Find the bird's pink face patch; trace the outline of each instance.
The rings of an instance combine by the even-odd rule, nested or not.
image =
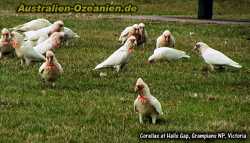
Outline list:
[[[18,41],[14,39],[11,43],[12,47],[15,48],[20,48],[20,44],[17,42]]]
[[[53,48],[59,48],[61,43],[61,39],[64,37],[62,36],[58,33],[54,33],[52,36],[52,44]]]

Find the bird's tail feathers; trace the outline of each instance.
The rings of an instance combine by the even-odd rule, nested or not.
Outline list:
[[[239,63],[233,62],[235,63],[231,63],[230,65],[236,68],[242,68],[242,67]]]
[[[189,60],[190,56],[185,54],[186,55],[183,55],[184,58],[188,58]]]
[[[101,64],[103,63],[99,64],[92,70],[97,70],[103,68],[103,64]]]

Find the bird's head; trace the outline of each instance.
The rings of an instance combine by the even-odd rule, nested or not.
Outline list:
[[[130,36],[127,40],[125,44],[126,44],[129,51],[131,53],[137,44],[137,40],[136,40],[135,36]]]
[[[52,35],[54,32],[59,32],[64,31],[64,25],[63,21],[59,20],[60,21],[57,21],[53,23],[50,31],[48,36]]]
[[[196,51],[201,52],[202,50],[207,48],[208,46],[206,43],[202,42],[197,42],[194,47],[193,50],[194,51]]]
[[[52,43],[54,48],[59,48],[60,44],[62,41],[65,35],[64,32],[54,32],[51,36],[50,38],[52,39]]]
[[[145,28],[145,24],[144,23],[140,23],[139,26],[139,31],[142,33],[143,32]]]
[[[22,34],[15,31],[12,31],[10,35],[11,35],[11,41],[10,42],[13,48],[20,48],[22,42],[23,42],[25,35]]]
[[[156,59],[155,61],[154,55],[151,55],[148,59],[148,63],[151,64],[155,63]]]
[[[2,40],[3,41],[9,41],[11,37],[10,35],[10,31],[6,28],[3,28],[1,32]]]
[[[134,30],[135,35],[136,34],[140,33],[139,32],[139,25],[137,24],[135,24],[132,26]]]
[[[168,42],[170,41],[171,36],[171,32],[168,30],[167,30],[163,32],[163,36],[165,41]]]
[[[135,92],[138,92],[140,94],[138,95],[145,96],[150,94],[150,93],[148,85],[141,79],[143,78],[138,78],[137,80],[134,88]]]
[[[54,54],[51,50],[50,50],[46,52],[46,60],[48,63],[49,64],[53,64],[55,55]]]

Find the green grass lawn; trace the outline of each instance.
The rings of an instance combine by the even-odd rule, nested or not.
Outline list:
[[[104,4],[108,3],[125,5],[131,3],[138,7],[138,12],[131,14],[134,15],[159,15],[178,16],[197,17],[198,5],[198,0],[136,0],[138,1],[130,0],[118,0],[114,1],[102,0],[74,0],[74,4],[78,2],[83,4],[90,5],[94,3],[97,4]],[[250,0],[214,0],[213,15],[213,19],[239,19],[250,20]],[[18,5],[22,3],[31,4],[35,4],[39,3],[44,4],[51,4],[52,2],[45,0],[19,0],[15,1],[11,0],[0,0],[0,11],[6,11],[15,12]],[[53,3],[66,4],[73,4],[71,0],[64,0],[63,2],[60,0],[54,0]]]
[[[119,47],[118,37],[123,28],[139,21],[107,19],[89,20],[71,17],[59,17],[55,16],[48,19],[52,21],[60,18],[64,21],[66,26],[71,28],[82,37],[78,40],[73,40],[72,45],[63,47],[56,51],[56,56],[64,69],[64,75],[58,80],[56,88],[42,87],[38,74],[39,63],[29,67],[20,65],[20,61],[16,58],[7,57],[0,61],[0,142],[130,142],[138,142],[138,136],[141,131],[185,131],[189,132],[198,131],[206,132],[227,131],[244,131],[250,134],[250,122],[249,118],[250,110],[250,59],[249,55],[250,51],[250,26],[245,26],[184,24],[144,21],[150,38],[145,50],[137,49],[127,67],[120,74],[109,72],[108,77],[101,78],[92,69]],[[151,93],[160,100],[164,113],[157,124],[153,125],[147,122],[143,125],[139,124],[138,116],[133,110],[133,103],[137,95],[133,90],[133,85],[138,77],[142,77],[148,84],[151,89]],[[204,41],[210,46],[222,51],[243,66],[241,70],[228,69],[223,72],[210,73],[207,78],[202,75],[201,70],[204,64],[201,58],[191,51],[196,41]],[[153,51],[155,44],[155,40],[165,29],[169,29],[176,38],[176,48],[184,50],[191,56],[191,60],[182,60],[174,62],[164,62],[151,65],[146,64],[146,60]],[[0,21],[0,28],[11,27],[28,21],[37,17],[15,16],[1,16]],[[191,31],[195,33],[192,37],[188,36]]]

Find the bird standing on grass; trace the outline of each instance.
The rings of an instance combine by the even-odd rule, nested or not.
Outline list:
[[[13,51],[13,47],[12,49],[10,41],[11,39],[11,34],[9,30],[5,28],[3,28],[1,32],[0,45],[0,59],[2,58],[4,54],[10,53]]]
[[[213,72],[214,70],[214,66],[217,66],[222,67],[226,65],[227,66],[229,66],[237,68],[241,68],[242,66],[238,63],[234,61],[219,51],[214,49],[210,47],[206,44],[202,42],[197,42],[194,48],[194,50],[200,51],[199,52],[204,60],[210,67]]]
[[[139,26],[139,36],[137,40],[137,44],[139,47],[141,44],[144,49],[144,46],[148,39],[148,35],[146,29],[145,28],[145,24],[144,23],[140,23]]]
[[[134,109],[139,115],[139,121],[142,125],[143,121],[143,117],[146,116],[150,116],[152,119],[152,123],[155,124],[158,116],[163,114],[160,102],[153,96],[151,95],[150,90],[148,86],[142,79],[143,78],[138,78],[136,84],[134,88],[136,92],[138,92],[139,95],[138,96],[134,102]]]
[[[51,51],[47,51],[46,54],[46,60],[41,66],[39,69],[39,73],[41,77],[44,82],[52,83],[52,86],[55,86],[55,82],[63,72],[63,68],[61,66],[58,62],[53,52]]]
[[[128,62],[130,58],[134,48],[136,45],[137,44],[136,39],[134,36],[130,36],[132,37],[129,37],[125,44],[117,50],[105,60],[101,63],[96,66],[94,70],[96,70],[104,68],[115,68],[118,73]]]
[[[153,63],[159,60],[168,60],[168,61],[181,59],[182,58],[190,58],[190,56],[188,55],[183,51],[172,48],[166,47],[162,47],[160,48],[156,48],[154,51],[153,55],[150,56],[148,60],[149,63]]]
[[[156,48],[165,47],[174,47],[175,45],[175,40],[173,36],[169,30],[165,30],[162,35],[157,38],[156,44]]]

